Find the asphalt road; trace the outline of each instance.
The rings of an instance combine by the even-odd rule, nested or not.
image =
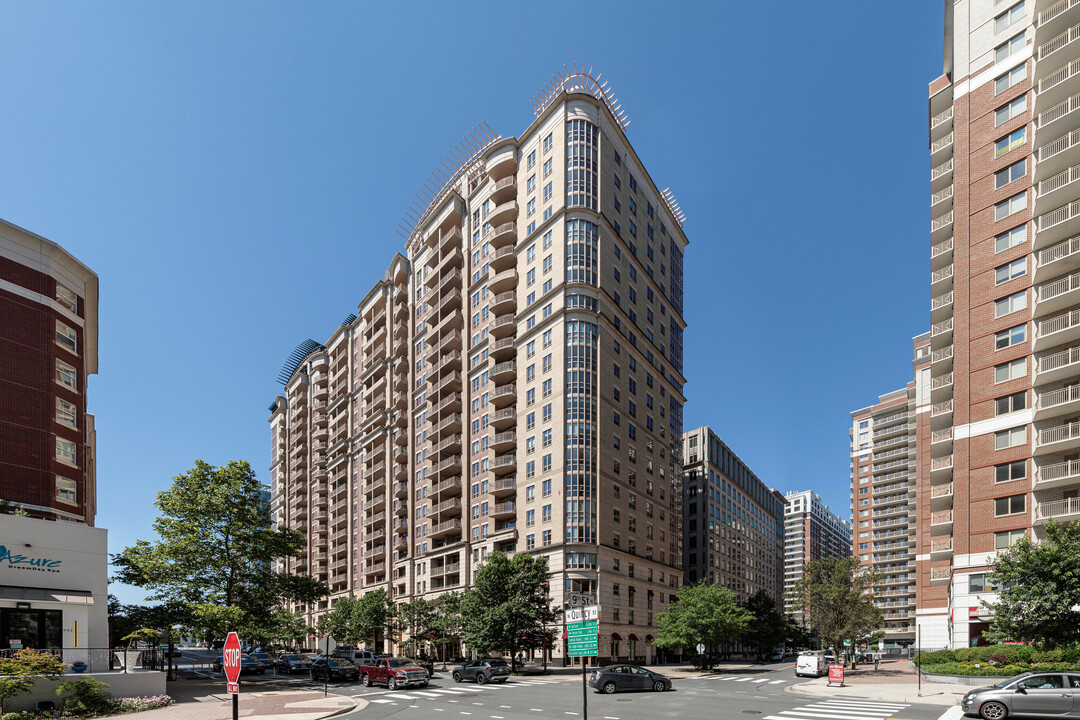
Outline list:
[[[672,692],[632,692],[604,695],[587,688],[588,717],[592,720],[711,720],[715,718],[739,718],[751,720],[939,720],[945,707],[883,702],[873,698],[819,699],[787,692],[784,688],[802,680],[794,677],[793,663],[782,663],[705,677],[675,678]],[[330,692],[366,699],[367,707],[341,716],[342,720],[429,720],[519,720],[530,718],[584,720],[581,675],[555,675],[516,677],[503,684],[454,683],[448,673],[436,673],[428,687],[391,690],[348,682],[329,683]],[[243,676],[241,684],[311,689],[323,687],[304,676],[277,676],[271,671],[265,676]]]

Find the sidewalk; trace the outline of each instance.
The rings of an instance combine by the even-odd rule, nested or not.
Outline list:
[[[906,660],[885,661],[877,671],[870,665],[860,666],[855,670],[846,669],[843,686],[829,686],[827,677],[817,678],[791,685],[786,688],[788,692],[818,697],[864,699],[908,703],[933,704],[948,706],[957,706],[962,696],[973,688],[968,686],[950,684],[921,682],[921,696],[917,676]]]
[[[318,720],[367,706],[367,701],[333,694],[324,697],[322,692],[281,690],[245,691],[242,679],[238,716],[252,720]],[[137,713],[139,720],[232,720],[232,699],[225,691],[224,682],[208,682],[196,680],[179,680],[168,683],[167,692],[176,702],[171,706]]]

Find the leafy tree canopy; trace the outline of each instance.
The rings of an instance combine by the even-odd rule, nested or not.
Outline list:
[[[883,623],[882,613],[873,603],[870,592],[876,579],[874,574],[860,570],[858,558],[848,557],[812,561],[805,566],[803,577],[796,583],[793,595],[802,608],[809,626],[818,633],[826,644],[839,654],[846,639],[854,643],[873,634]]]
[[[658,630],[654,645],[659,648],[669,650],[694,648],[700,643],[711,649],[727,644],[746,633],[754,617],[751,612],[736,605],[734,593],[721,585],[702,582],[694,585],[683,585],[679,590],[676,601],[658,616]],[[715,661],[710,652],[696,660],[705,668],[711,668]]]
[[[775,600],[765,590],[761,590],[749,599],[744,606],[755,618],[741,638],[744,645],[753,648],[759,661],[769,656],[775,648],[783,646],[789,633],[789,618],[777,609]]]
[[[998,552],[988,579],[998,590],[998,601],[992,604],[982,603],[993,611],[994,621],[989,634],[994,641],[1030,641],[1052,648],[1080,642],[1080,521],[1062,525],[1051,521],[1046,527],[1046,540],[1037,544],[1024,537],[1007,549]]]
[[[311,603],[328,594],[328,587],[313,578],[273,573],[270,566],[275,559],[297,556],[304,545],[302,532],[271,528],[269,510],[262,500],[261,487],[247,461],[234,461],[217,468],[199,459],[191,470],[174,478],[171,488],[158,493],[155,505],[160,513],[152,526],[160,539],[153,543],[141,540],[112,558],[119,581],[153,591],[150,600],[179,603],[190,612],[193,623],[215,637],[269,615],[272,608],[286,602]]]

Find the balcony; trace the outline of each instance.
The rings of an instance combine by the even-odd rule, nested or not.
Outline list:
[[[954,185],[950,185],[945,188],[932,194],[931,201],[932,212],[936,212],[945,208],[951,208],[954,189]],[[939,208],[942,203],[948,203]]]
[[[513,384],[497,385],[491,393],[490,398],[493,405],[497,408],[503,408],[516,402],[516,386]]]
[[[1035,489],[1042,489],[1072,485],[1080,483],[1080,460],[1066,460],[1062,462],[1055,462],[1035,467]]]
[[[516,455],[512,454],[497,455],[491,462],[491,470],[497,475],[505,475],[516,470],[517,464]]]
[[[446,459],[439,463],[438,468],[438,472],[444,474],[460,474],[462,465],[460,454]]]
[[[495,434],[492,438],[490,447],[497,452],[502,452],[516,447],[517,434],[514,430],[504,432]]]
[[[460,516],[462,511],[462,501],[460,497],[452,497],[452,498],[442,501],[434,508],[437,513],[449,516]]]
[[[1033,341],[1033,349],[1037,351],[1046,349],[1051,346],[1080,339],[1080,310],[1074,310],[1058,315],[1037,321],[1037,331]]]
[[[1080,0],[1061,0],[1046,9],[1039,12],[1037,18],[1037,25],[1040,31],[1049,30],[1055,35],[1061,30],[1054,31],[1050,29],[1053,27],[1053,21],[1057,20],[1060,22],[1066,18],[1062,17],[1067,11],[1080,4]]]
[[[462,444],[462,440],[461,435],[452,435],[439,443],[436,449],[436,456],[441,458],[451,454],[455,454],[460,452]]]
[[[1072,385],[1056,389],[1043,391],[1038,390],[1035,406],[1035,419],[1047,419],[1075,413],[1080,409],[1080,385]]]
[[[1080,519],[1080,497],[1073,497],[1038,503],[1035,508],[1035,524],[1042,525],[1051,520],[1062,522],[1071,522]]]
[[[1080,37],[1080,25],[1074,25],[1074,26],[1050,40],[1040,45],[1037,50],[1036,57],[1039,62],[1043,61],[1051,55],[1063,49],[1072,43]],[[1049,15],[1049,8],[1047,12],[1049,19],[1053,19]]]
[[[951,580],[951,568],[931,568],[930,575],[931,584],[948,584]]]
[[[516,410],[513,406],[494,412],[490,419],[491,426],[497,431],[503,430],[516,424]]]
[[[935,270],[943,266],[952,262],[952,254],[954,247],[954,239],[951,237],[931,247],[931,254],[932,268]]]
[[[511,222],[516,219],[518,212],[518,208],[516,200],[510,200],[494,207],[489,214],[487,220],[493,227]]]
[[[512,477],[504,477],[491,481],[488,486],[488,492],[495,497],[503,497],[509,495],[515,494],[517,489],[516,478]]]
[[[513,313],[508,314],[496,317],[494,322],[491,327],[490,334],[496,338],[502,338],[515,335],[517,328],[516,320]]]
[[[455,534],[460,535],[462,524],[460,519],[456,518],[439,524],[432,527],[429,532],[428,537],[433,540],[447,537]]]
[[[933,351],[931,355],[931,361],[932,365],[939,365],[940,369],[947,370],[952,367],[953,351],[953,347],[950,345],[939,350]]]
[[[952,396],[953,377],[953,372],[948,373],[937,377],[932,377],[931,386],[931,400],[940,402]]]
[[[1038,90],[1037,100],[1039,105],[1043,107],[1055,106],[1068,97],[1070,90],[1075,88],[1076,83],[1070,81],[1074,79],[1080,71],[1080,59],[1074,59],[1073,61],[1053,72],[1039,79],[1037,84]]]
[[[930,129],[932,134],[935,134],[934,130],[939,130],[953,119],[953,107],[949,106],[946,110],[931,118],[930,123]]]
[[[516,307],[516,292],[510,291],[494,296],[490,308],[490,312],[496,315],[500,315],[514,312]]]
[[[440,482],[432,488],[432,494],[441,499],[448,497],[459,496],[462,492],[461,477],[452,477]]]
[[[518,277],[516,269],[510,269],[497,274],[491,278],[489,285],[491,292],[500,293],[512,290],[517,286]]]
[[[485,235],[485,239],[490,245],[493,250],[503,247],[515,245],[517,240],[516,223],[512,222],[508,222],[495,227]]]
[[[954,486],[952,482],[942,485],[932,485],[930,489],[931,491],[931,510],[947,510],[952,506],[953,500]]]
[[[931,459],[931,476],[938,475],[943,477],[947,476],[951,473],[953,466],[953,455],[950,454],[945,456]]]
[[[456,370],[438,377],[440,378],[436,388],[439,396],[444,396],[448,393],[457,392],[461,389],[461,382],[462,378],[461,373]]]
[[[952,147],[954,140],[953,132],[949,132],[948,134],[932,143],[930,149],[932,165],[943,161],[945,156],[945,151]]]
[[[1034,276],[1038,281],[1049,274],[1059,275],[1073,271],[1080,270],[1080,236],[1075,236],[1055,245],[1040,251],[1037,256],[1038,261],[1034,270]]]
[[[488,262],[492,271],[499,272],[516,267],[517,258],[514,246],[507,245],[493,252]]]
[[[516,507],[514,501],[506,501],[504,502],[492,504],[489,515],[496,519],[504,519],[510,517],[516,516]]]
[[[491,192],[490,198],[493,203],[501,203],[509,199],[516,197],[517,188],[515,176],[511,175],[495,182]]]
[[[932,169],[931,174],[931,189],[935,191],[951,180],[954,167],[954,161],[952,157]]]
[[[1080,447],[1080,422],[1068,422],[1063,424],[1039,429],[1034,454],[1039,455],[1050,452],[1070,450]]]
[[[1080,374],[1080,346],[1076,346],[1037,358],[1035,368],[1035,381],[1037,385],[1063,380]]]
[[[931,512],[931,532],[934,533],[938,530],[945,528],[951,528],[953,523],[953,509]]]
[[[490,381],[500,384],[513,380],[516,376],[516,362],[512,360],[495,364],[492,368],[489,374]]]
[[[458,432],[462,427],[462,415],[459,413],[455,413],[448,416],[444,417],[439,421],[437,429],[439,433],[450,432]]]
[[[953,223],[954,212],[951,210],[945,214],[933,219],[931,223],[931,238],[936,242],[942,241],[946,235],[951,234],[951,227]]]

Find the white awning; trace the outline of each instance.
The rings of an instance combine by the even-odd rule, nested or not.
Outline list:
[[[84,591],[64,589],[48,589],[11,586],[0,586],[0,600],[24,602],[54,602],[71,604],[94,605],[94,600],[90,591]]]

